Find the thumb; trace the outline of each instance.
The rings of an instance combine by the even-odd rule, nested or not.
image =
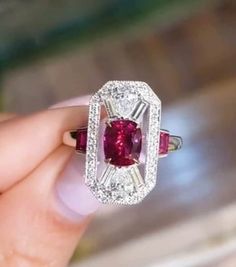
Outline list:
[[[50,155],[27,177],[0,196],[0,212],[1,216],[0,225],[0,266],[17,267],[15,266],[36,267],[46,266],[55,267],[62,267],[66,266],[78,242],[90,219],[90,214],[94,212],[98,207],[98,203],[87,188],[83,184],[82,178],[84,158],[72,158],[72,150],[66,146],[61,146]],[[66,170],[63,169],[67,165]]]

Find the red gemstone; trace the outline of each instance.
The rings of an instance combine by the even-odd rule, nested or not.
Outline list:
[[[104,149],[105,159],[109,160],[110,164],[121,167],[122,166],[126,166],[134,164],[139,158],[141,150],[142,144],[142,136],[141,129],[137,127],[137,123],[129,120],[118,119],[120,120],[111,121],[106,127],[104,135]]]
[[[81,152],[85,152],[86,151],[87,137],[87,129],[85,128],[83,129],[78,129],[76,136],[76,150]]]
[[[160,139],[159,154],[162,155],[168,154],[169,138],[170,136],[168,132],[162,131],[161,131],[160,135]]]
[[[73,135],[72,138],[76,138],[76,150],[83,153],[86,153],[87,134],[87,129],[85,128],[83,129],[79,129],[74,137]],[[170,136],[168,132],[162,131],[161,131],[160,135],[160,139],[159,154],[163,155],[168,154],[169,138]],[[141,136],[141,133],[140,134]]]

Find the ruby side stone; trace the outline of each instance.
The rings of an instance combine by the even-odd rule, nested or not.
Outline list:
[[[78,129],[76,135],[76,149],[77,151],[85,153],[86,152],[87,138],[87,128],[83,128],[85,129]]]
[[[128,166],[133,164],[139,160],[142,144],[142,136],[141,129],[137,127],[137,123],[134,122],[134,121],[119,119],[118,120],[112,121],[107,125],[105,130],[104,137],[104,149],[105,159],[109,161],[110,164],[121,167],[124,166]]]
[[[160,133],[160,138],[159,153],[161,155],[167,155],[168,153],[169,142],[169,138],[170,136],[168,132],[162,131]]]

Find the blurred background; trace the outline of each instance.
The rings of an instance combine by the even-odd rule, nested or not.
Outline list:
[[[73,258],[71,266],[92,267],[102,266],[125,267],[236,267],[236,124],[236,1],[230,0],[81,0],[0,0],[0,107],[2,111],[22,113],[26,113],[45,108],[61,100],[80,95],[93,93],[108,80],[145,80],[159,96],[163,104],[163,114],[162,127],[182,136],[184,140],[184,147],[181,151],[161,160],[157,188],[140,204],[132,207],[108,206],[101,209],[85,235]]]

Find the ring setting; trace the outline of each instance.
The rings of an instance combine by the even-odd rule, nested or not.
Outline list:
[[[171,136],[168,131],[160,129],[161,115],[161,101],[149,86],[145,82],[133,81],[109,81],[96,93],[92,96],[89,105],[89,110],[88,127],[70,133],[70,137],[76,138],[76,151],[82,153],[86,153],[85,178],[85,182],[97,199],[104,204],[112,204],[110,203],[131,205],[141,202],[145,197],[154,187],[156,183],[157,171],[159,158],[167,156],[169,151],[173,151],[179,149],[182,145],[182,139],[177,136]],[[104,108],[107,114],[107,120],[101,119],[101,108]]]

